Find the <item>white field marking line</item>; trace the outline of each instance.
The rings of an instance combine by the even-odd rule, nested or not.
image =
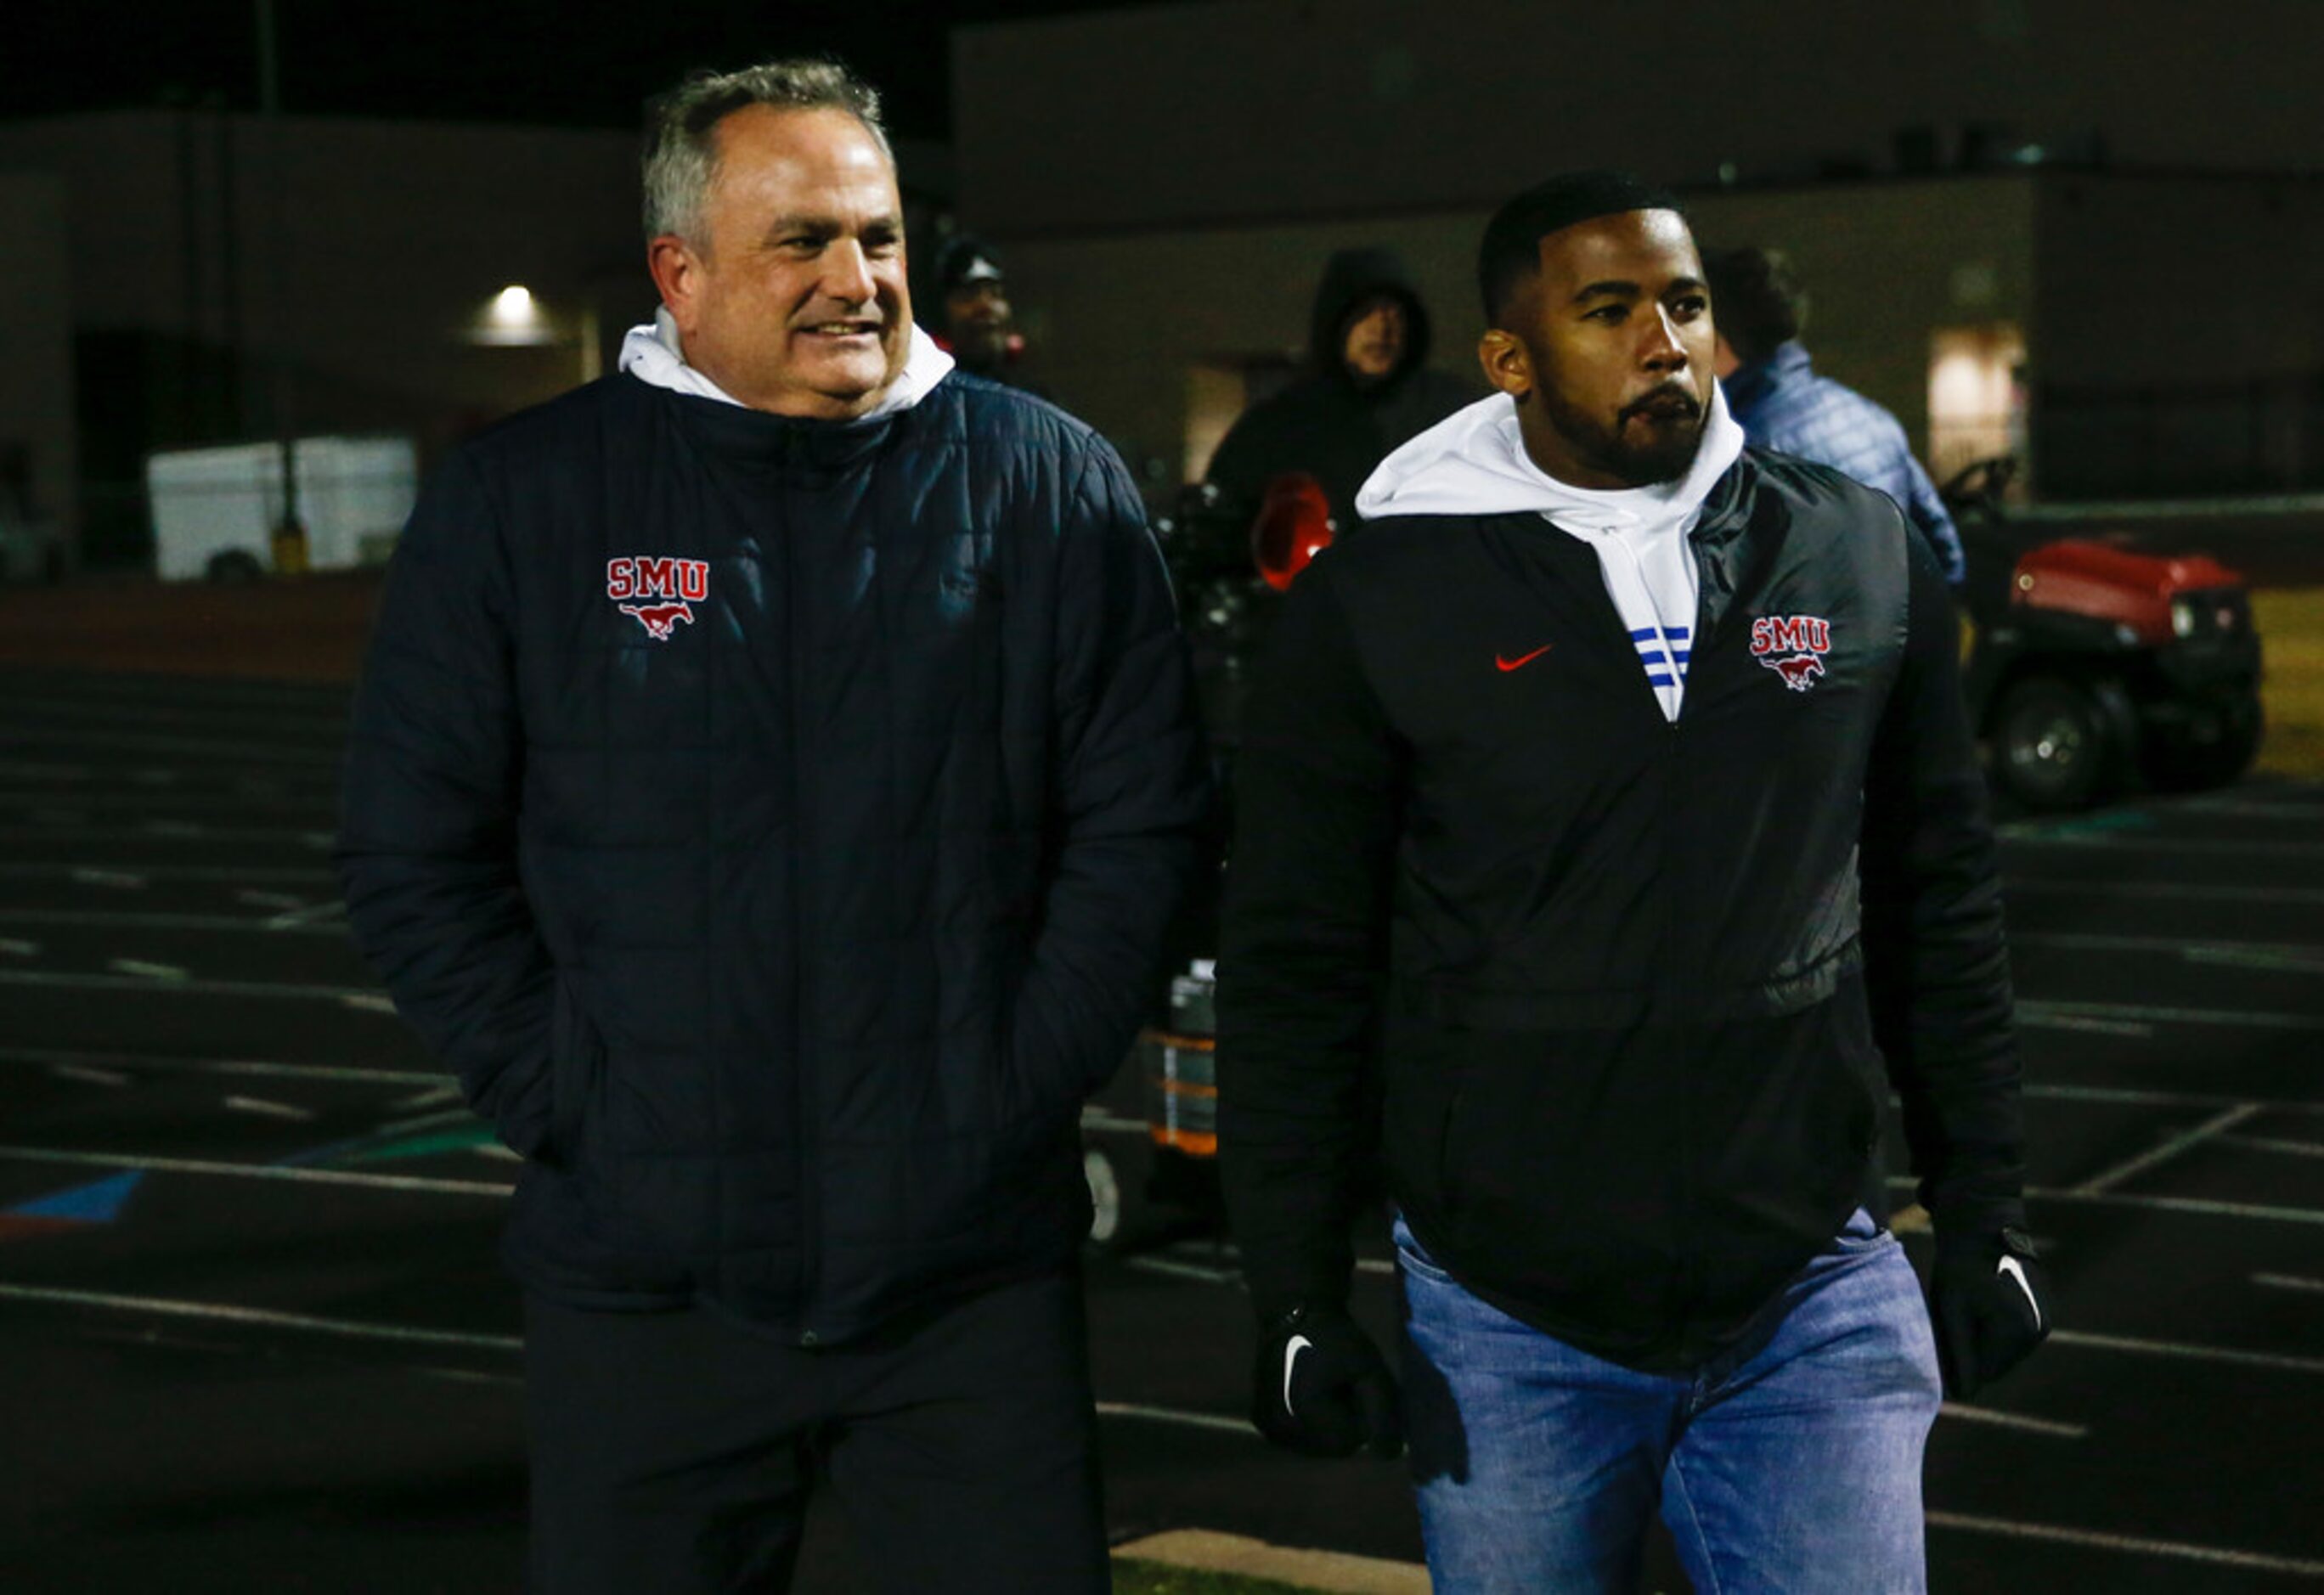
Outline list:
[[[2324,903],[2324,889],[2252,887],[2166,882],[2060,880],[2011,876],[2003,881],[2003,896],[2006,897],[2044,892],[2100,898],[2118,897],[2175,900],[2243,902],[2280,905],[2310,905]]]
[[[1111,1114],[1099,1109],[1084,1106],[1079,1121],[1084,1129],[1112,1132],[1147,1134],[1150,1128],[1146,1120]]]
[[[252,705],[248,708],[197,706],[145,700],[134,703],[38,694],[29,696],[12,695],[0,716],[35,719],[65,718],[80,724],[111,715],[133,715],[138,724],[166,723],[180,726],[264,733],[281,732],[344,739],[349,727],[345,716],[305,713],[268,705]]]
[[[2170,954],[2195,963],[2236,964],[2247,967],[2324,972],[2324,945],[2187,940],[2174,937],[2072,933],[2016,932],[2007,936],[2011,946],[2079,951]]]
[[[2295,799],[2282,804],[2248,799],[2209,798],[2182,802],[2163,812],[2238,818],[2279,819],[2311,824],[2324,816],[2324,807],[2312,800]]]
[[[31,826],[0,826],[0,843],[55,842],[68,838],[77,845],[106,845],[171,841],[198,842],[205,844],[295,845],[315,851],[327,850],[334,839],[330,834],[304,828],[224,827],[188,825],[171,828],[171,822],[152,822],[130,827],[42,825]]]
[[[2102,1194],[2130,1179],[2178,1157],[2218,1135],[2257,1115],[2261,1111],[2257,1104],[2244,1102],[2227,1109],[2198,1125],[2171,1137],[2148,1150],[2073,1186],[2072,1194],[2088,1196]]]
[[[174,983],[188,982],[190,973],[183,967],[128,958],[115,958],[107,961],[107,968],[122,975]]]
[[[55,1077],[112,1088],[125,1087],[132,1083],[131,1076],[118,1072],[71,1065],[51,1065],[47,1071]]]
[[[521,1351],[521,1337],[427,1329],[372,1322],[355,1321],[219,1304],[0,1283],[0,1298],[267,1327],[296,1329],[346,1337],[426,1344],[454,1345],[512,1352]]]
[[[32,957],[40,955],[42,946],[38,943],[15,937],[0,937],[0,952],[13,955]],[[0,916],[8,919],[16,919],[15,916]]]
[[[1133,1256],[1124,1259],[1124,1267],[1168,1277],[1186,1279],[1215,1286],[1239,1285],[1242,1279],[1239,1270],[1223,1270],[1154,1256]]]
[[[76,883],[124,890],[141,890],[149,883],[145,874],[107,870],[93,866],[69,866],[67,876]],[[19,872],[0,864],[0,872],[46,874],[51,871],[43,866],[32,866]]]
[[[506,1198],[514,1191],[513,1185],[373,1173],[290,1165],[258,1164],[0,1145],[0,1160],[242,1178],[396,1191]]]
[[[318,769],[337,767],[340,756],[337,751],[302,750],[296,742],[248,742],[191,737],[158,736],[88,729],[76,726],[15,733],[27,739],[78,750],[97,748],[210,757],[239,762]]]
[[[222,1104],[230,1111],[292,1120],[309,1121],[318,1116],[313,1111],[291,1104],[244,1095],[230,1094],[222,1099]]]
[[[1360,1258],[1355,1260],[1355,1270],[1360,1273],[1390,1277],[1397,1276],[1398,1267],[1392,1259],[1366,1258]]]
[[[522,1155],[496,1141],[486,1141],[478,1143],[469,1149],[475,1154],[496,1160],[520,1163],[523,1161]]]
[[[279,912],[307,907],[305,899],[282,893],[246,890],[235,893],[236,900],[247,906],[272,909]]]
[[[1256,1438],[1259,1433],[1248,1421],[1229,1416],[1130,1403],[1097,1401],[1094,1409],[1102,1416],[1153,1421]]]
[[[62,1049],[0,1048],[0,1065],[46,1066],[100,1065],[133,1071],[205,1074],[393,1085],[417,1084],[444,1080],[441,1073],[298,1064],[265,1060],[200,1059]]]
[[[345,934],[343,927],[323,924],[277,925],[273,920],[249,917],[81,910],[0,909],[0,924],[35,925],[63,927],[152,929],[230,933],[294,932],[298,934],[338,936]],[[23,946],[37,954],[37,945],[0,937],[0,953]]]
[[[2027,1186],[2023,1194],[2030,1201],[2069,1202],[2194,1215],[2257,1221],[2324,1224],[2324,1209],[2248,1203],[2205,1199],[2127,1194],[2115,1191],[2091,1195],[2066,1188]],[[1910,1176],[1890,1176],[1885,1183],[1891,1189],[1912,1191],[1917,1188],[1917,1181]]]
[[[2324,1113],[2324,1102],[2251,1098],[2137,1089],[2078,1086],[2056,1084],[2024,1084],[2020,1093],[2025,1098],[2126,1105],[2227,1108],[2250,1100],[2271,1112]],[[2241,1138],[2221,1137],[2221,1140],[2234,1140]]]
[[[2017,1005],[2015,1021],[2019,1027],[2107,1035],[2129,1039],[2149,1039],[2154,1035],[2154,1027],[2149,1023],[2109,1019],[2080,1016],[2061,1016],[2026,1011],[2029,1004],[2022,1002]]]
[[[2089,1432],[2088,1425],[2033,1417],[2024,1415],[1951,1401],[1941,1403],[1939,1416],[2012,1429],[2061,1439],[2080,1440],[2087,1437]]]
[[[2195,1009],[2085,1001],[2021,1000],[2016,1010],[2020,1022],[2048,1023],[2062,1018],[2158,1024],[2181,1024],[2262,1029],[2324,1030],[2324,1015]]]
[[[2266,1287],[2308,1293],[2324,1294],[2324,1278],[2320,1278],[2262,1272],[2251,1276],[2252,1283]]]
[[[77,791],[68,794],[47,788],[27,789],[0,788],[0,807],[21,808],[31,814],[68,813],[85,818],[88,814],[120,811],[144,816],[158,807],[204,814],[221,812],[243,816],[261,808],[295,807],[327,814],[335,807],[332,792],[319,788],[311,794],[274,793],[237,795],[217,793],[159,795],[144,792],[108,791]]]
[[[458,1098],[461,1093],[457,1083],[438,1083],[411,1096],[399,1100],[391,1105],[401,1111],[435,1106]]]
[[[392,1012],[392,1003],[383,994],[365,989],[336,986],[207,980],[159,978],[125,974],[74,974],[0,969],[0,985],[27,985],[65,990],[130,991],[177,995],[252,997],[272,999],[335,1000],[353,1009]]]
[[[2304,1141],[2286,1139],[2235,1135],[2218,1136],[2218,1143],[2240,1148],[2314,1158],[2324,1157],[2324,1142]]]
[[[2002,827],[1997,832],[2003,843],[2022,847],[2052,847],[2089,850],[2130,849],[2167,851],[2176,854],[2297,858],[2324,857],[2324,844],[2305,842],[2274,842],[2169,836],[2156,829],[2119,832],[2025,832]]]
[[[2190,1343],[2103,1334],[2060,1329],[2049,1335],[2050,1343],[2118,1351],[2138,1355],[2307,1374],[2324,1374],[2324,1358],[2304,1357]]]
[[[337,887],[338,878],[334,871],[324,867],[235,865],[188,865],[140,862],[128,869],[97,864],[16,860],[0,862],[0,876],[42,879],[62,876],[83,884],[143,889],[152,880],[227,882],[258,880],[284,884],[313,884]],[[323,833],[313,833],[310,840],[318,849],[327,842]]]
[[[343,902],[334,899],[281,913],[264,922],[264,927],[271,931],[311,931],[326,928],[316,922],[344,916],[345,908]]]
[[[1931,1526],[2024,1539],[2050,1542],[2146,1556],[2187,1561],[2247,1571],[2283,1573],[2313,1578],[2324,1576],[2324,1562],[2292,1558],[2177,1542],[2142,1538],[2073,1528],[1929,1510],[1924,1518]]]

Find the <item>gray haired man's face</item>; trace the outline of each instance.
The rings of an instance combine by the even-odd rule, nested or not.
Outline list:
[[[843,419],[872,410],[900,373],[908,352],[911,321],[901,205],[891,161],[870,132],[845,111],[752,106],[724,117],[714,131],[718,156],[700,220],[701,239],[657,238],[650,252],[656,281],[679,329],[687,361],[742,403],[778,414]]]

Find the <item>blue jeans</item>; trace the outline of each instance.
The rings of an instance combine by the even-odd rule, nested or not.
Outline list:
[[[1399,1217],[1394,1229],[1409,1312],[1403,1380],[1416,1484],[1431,1578],[1438,1595],[1547,1595],[1633,1589],[1650,1513],[1658,1506],[1699,1595],[1742,1595],[1748,1591],[1882,1595],[1925,1590],[1921,1480],[1923,1446],[1941,1402],[1941,1383],[1922,1293],[1900,1245],[1859,1210],[1828,1250],[1812,1259],[1767,1309],[1781,1323],[1687,1376],[1646,1375],[1583,1353],[1472,1296],[1426,1257]]]

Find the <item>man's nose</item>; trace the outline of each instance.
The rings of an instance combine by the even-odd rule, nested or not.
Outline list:
[[[1690,358],[1680,335],[1680,329],[1666,308],[1658,304],[1654,307],[1653,319],[1646,330],[1646,339],[1641,353],[1641,362],[1647,369],[1659,373],[1675,372],[1686,368]]]
[[[877,287],[866,253],[859,242],[849,237],[836,240],[825,251],[825,269],[821,288],[827,296],[853,304],[861,304],[875,298]]]

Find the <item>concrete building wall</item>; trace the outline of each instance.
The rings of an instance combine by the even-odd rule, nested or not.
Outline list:
[[[2236,491],[2324,487],[2324,179],[2084,179],[2061,175],[2044,185],[2039,217],[2043,350],[2036,375],[2037,413],[2053,472],[2066,484],[2120,477],[2119,492],[2203,493],[2227,483]]]
[[[0,172],[0,447],[23,446],[29,459],[30,512],[68,529],[78,523],[78,469],[66,195],[62,182],[51,175]]]
[[[1923,128],[1927,153],[1951,166],[1969,139],[2089,153],[2094,134],[2115,161],[2184,168],[2324,169],[2324,97],[2312,91],[2312,63],[2324,57],[2324,7],[2310,0],[2218,0],[2196,12],[2177,0],[1968,0],[1936,5],[1861,0],[1736,0],[1618,18],[1577,0],[1222,0],[961,28],[954,35],[955,137],[964,217],[1001,235],[1482,206],[1556,169],[1618,163],[1667,181],[1711,183],[1726,164],[1745,182],[1799,180],[1830,164],[1895,171],[1900,131]]]

